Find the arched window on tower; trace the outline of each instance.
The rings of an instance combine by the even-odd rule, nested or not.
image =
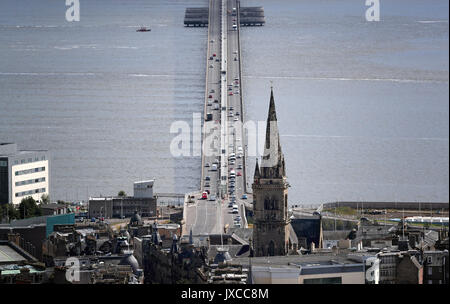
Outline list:
[[[268,197],[265,197],[264,202],[264,208],[265,210],[269,210],[270,208],[270,201]]]
[[[288,197],[286,193],[285,195],[285,199],[284,197],[285,203],[285,215],[287,218],[288,214]]]
[[[278,209],[277,205],[277,201],[275,197],[272,197],[270,204],[271,206],[271,210],[276,210]]]
[[[274,256],[275,254],[275,245],[273,240],[271,240],[269,244],[268,253],[269,256]]]

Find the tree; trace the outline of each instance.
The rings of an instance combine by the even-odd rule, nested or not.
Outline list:
[[[20,218],[19,211],[15,208],[13,204],[1,204],[0,207],[0,221],[3,221],[4,219],[9,221],[14,219],[18,219]]]
[[[121,197],[125,197],[126,195],[125,191],[121,190],[118,192],[118,196]]]
[[[50,203],[50,199],[48,194],[44,194],[41,196],[41,200],[43,204],[46,204]]]
[[[37,205],[35,200],[30,196],[23,199],[19,205],[19,215],[21,219],[33,217],[42,215],[42,212],[41,208]]]

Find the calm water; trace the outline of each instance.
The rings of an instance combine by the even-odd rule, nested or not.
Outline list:
[[[370,23],[364,20],[364,0],[331,1],[241,0],[243,6],[264,5],[267,26],[242,29],[243,81],[247,120],[266,120],[270,82],[273,81],[282,143],[287,165],[291,203],[314,203],[339,199],[449,201],[449,99],[448,1],[381,0],[381,21]],[[199,28],[183,28],[184,8],[207,6],[207,0],[81,1],[81,22],[65,22],[65,1],[1,0],[0,5],[0,141],[14,141],[24,148],[44,148],[52,151],[52,198],[83,200],[89,195],[112,195],[122,189],[132,194],[132,181],[156,177],[156,192],[180,192],[197,190],[200,180],[200,157],[173,158],[168,149],[173,136],[168,132],[173,121],[184,120],[192,124],[192,113],[203,111],[204,82],[207,30]],[[152,27],[151,33],[135,33],[140,25]],[[249,172],[253,172],[254,159],[250,159]]]

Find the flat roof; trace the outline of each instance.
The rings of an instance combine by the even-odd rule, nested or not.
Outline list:
[[[49,204],[41,204],[40,207],[44,209],[55,209],[67,207],[66,205],[62,204],[57,204],[51,203]]]
[[[21,255],[16,251],[14,249],[7,245],[0,245],[0,263],[6,263],[10,262],[12,263],[20,261],[26,261],[27,259]]]
[[[135,181],[134,184],[145,183],[154,183],[155,180],[154,179],[152,180],[147,180],[139,181]]]
[[[341,265],[360,264],[360,262],[356,262],[350,259],[346,256],[335,255],[325,254],[313,254],[309,255],[281,256],[257,257],[252,257],[252,265],[259,266],[268,266],[266,267],[275,266],[296,267],[300,266],[304,267],[332,265]],[[235,258],[232,263],[238,263],[244,265],[248,264],[249,260],[248,258]]]

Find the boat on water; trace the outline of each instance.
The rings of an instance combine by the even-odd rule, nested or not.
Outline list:
[[[152,30],[148,28],[142,26],[142,27],[136,30],[138,32],[149,32]]]

